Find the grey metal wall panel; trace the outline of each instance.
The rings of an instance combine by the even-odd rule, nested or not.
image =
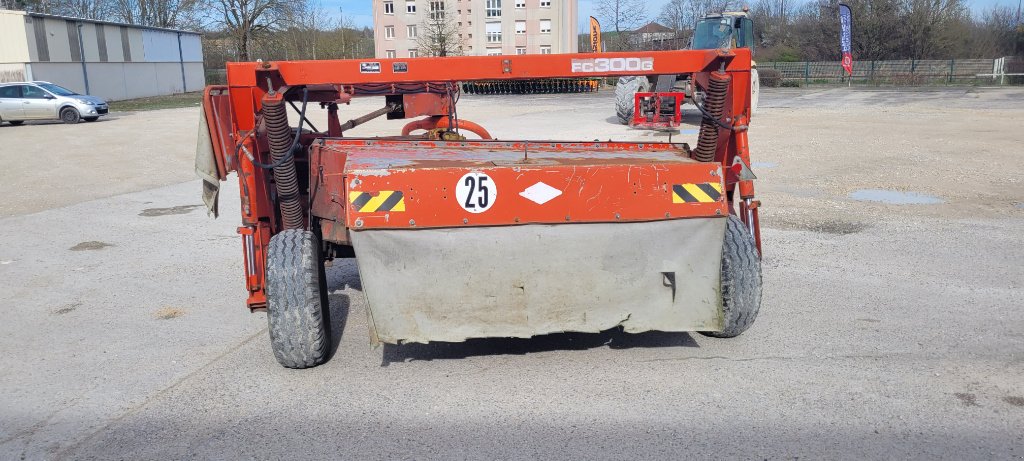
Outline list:
[[[67,21],[62,19],[46,18],[37,18],[33,20],[43,22],[48,42],[49,62],[72,62],[71,53],[71,49],[68,40],[67,25]]]
[[[186,91],[200,91],[206,86],[206,79],[204,65],[202,62],[185,62],[186,79],[188,87]]]
[[[105,28],[103,24],[96,24],[95,29],[96,39],[99,61],[102,62],[108,62],[108,50],[105,33]]]
[[[63,62],[63,63],[52,62],[46,63],[34,63],[32,67],[33,79],[48,81],[80,93],[85,92],[85,86],[80,63]]]
[[[123,62],[132,62],[131,45],[129,38],[128,32],[128,28],[121,26],[120,29],[120,37],[123,56]]]
[[[82,51],[81,45],[79,41],[79,31],[77,25],[74,21],[65,21],[66,24],[68,41],[70,52],[70,61],[79,62],[81,61]]]
[[[96,29],[99,24],[84,22],[79,29],[80,35],[81,33],[80,42],[85,62],[100,62],[100,57],[97,45]]]
[[[183,60],[186,62],[203,62],[203,55],[201,39],[199,35],[182,34],[181,39],[183,55]]]
[[[34,35],[36,46],[37,60],[43,62],[50,61],[50,53],[49,53],[47,36],[45,24],[45,20],[36,18],[32,21],[33,25]]]
[[[144,57],[145,62],[179,62],[179,51],[178,47],[177,34],[168,32],[151,30],[142,30]]]
[[[131,60],[134,62],[146,62],[144,51],[143,36],[143,30],[136,28],[128,28],[127,32],[131,50]]]

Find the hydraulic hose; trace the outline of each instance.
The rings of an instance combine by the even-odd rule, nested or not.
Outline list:
[[[273,173],[282,223],[284,230],[302,228],[304,220],[300,200],[298,179],[295,163],[292,158],[296,142],[298,138],[294,136],[288,122],[286,107],[282,99],[266,97],[262,102],[264,120],[270,147],[273,169]]]
[[[719,125],[731,80],[728,74],[721,72],[711,72],[708,81],[708,86],[705,90],[702,112],[704,116],[701,123],[697,145],[693,152],[694,159],[703,162],[711,162],[715,160],[715,154],[717,150],[719,134]]]

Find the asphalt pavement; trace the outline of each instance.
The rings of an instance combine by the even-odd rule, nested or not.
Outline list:
[[[198,180],[181,181],[182,170],[113,185],[101,170],[59,199],[30,198],[50,194],[45,172],[20,165],[0,173],[0,183],[11,183],[16,170],[23,202],[0,217],[0,424],[0,459],[536,459],[833,458],[1018,459],[1024,456],[1024,239],[1024,178],[1019,167],[1024,91],[968,88],[916,93],[838,89],[767,90],[751,131],[751,148],[764,207],[764,291],[761,312],[753,328],[736,339],[717,339],[682,333],[555,334],[529,339],[485,339],[461,343],[370,347],[360,276],[352,260],[339,261],[327,270],[335,338],[329,362],[309,370],[281,369],[270,351],[265,313],[250,314],[244,306],[236,185],[226,182],[220,220],[209,219],[200,204]],[[485,124],[501,137],[661,139],[611,123],[609,93],[563,97],[464,97],[464,116]],[[23,163],[38,137],[83,136],[82,125],[0,126],[0,160]],[[135,133],[196,116],[195,108],[120,115],[102,129]],[[196,130],[183,122],[164,147],[168,165],[186,165]],[[852,192],[874,189],[936,197],[937,204],[910,204],[856,199]],[[382,122],[367,128],[367,134],[393,127]],[[146,160],[131,158],[125,164],[142,169]]]

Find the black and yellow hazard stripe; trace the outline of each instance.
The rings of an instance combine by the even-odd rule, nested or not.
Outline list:
[[[368,192],[350,191],[349,196],[349,200],[355,211],[363,213],[380,212],[405,212],[405,207],[404,196],[402,191],[386,191]]]
[[[672,203],[711,203],[719,201],[722,195],[722,185],[716,181],[711,183],[701,183],[679,184],[673,185]]]

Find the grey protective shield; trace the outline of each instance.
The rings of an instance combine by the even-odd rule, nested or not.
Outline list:
[[[621,325],[627,332],[662,331],[716,331],[721,329],[720,267],[725,217],[626,223],[536,225],[409,230],[366,230],[351,233],[363,286],[370,309],[371,336],[377,341],[388,343],[442,341],[454,342],[483,337],[525,337],[565,331],[597,332]]]

